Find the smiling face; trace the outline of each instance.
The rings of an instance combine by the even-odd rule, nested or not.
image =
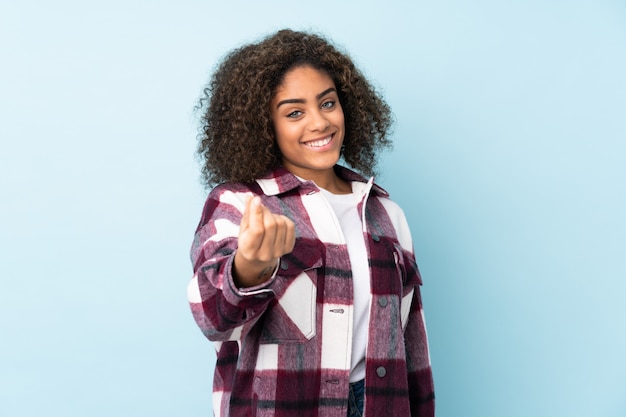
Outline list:
[[[283,166],[289,171],[302,178],[315,181],[319,184],[334,176],[333,166],[338,162],[345,132],[344,116],[334,82],[327,74],[309,66],[300,66],[292,69],[286,73],[283,82],[279,85],[271,102],[271,116],[277,143],[282,156]]]

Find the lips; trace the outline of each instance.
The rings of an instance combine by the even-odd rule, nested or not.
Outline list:
[[[321,139],[311,140],[313,141],[304,142],[303,144],[309,147],[316,148],[320,148],[327,145],[331,142],[334,135],[335,134],[333,134]]]

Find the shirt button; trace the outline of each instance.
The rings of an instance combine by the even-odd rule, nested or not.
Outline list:
[[[376,242],[379,242],[380,241],[380,237],[377,235],[372,235],[372,240]]]
[[[287,262],[285,261],[281,261],[280,266],[281,269],[283,270],[287,270],[288,268],[289,267]]]
[[[378,299],[378,303],[380,307],[386,307],[388,303],[388,301],[386,297],[381,297]]]
[[[381,366],[376,369],[376,373],[378,377],[382,378],[386,376],[386,371],[385,367]]]

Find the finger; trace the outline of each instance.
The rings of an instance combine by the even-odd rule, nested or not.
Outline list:
[[[274,253],[275,257],[279,257],[284,254],[285,238],[287,232],[287,228],[286,217],[279,215],[275,215],[274,218],[276,224],[276,228],[274,243]]]
[[[292,251],[295,244],[295,235],[296,235],[294,222],[286,216],[281,216],[281,225],[280,244],[280,248],[281,256],[288,253]]]
[[[276,237],[277,227],[276,217],[267,207],[263,206],[262,208],[263,214],[263,226],[264,230],[263,243],[263,248],[266,252],[268,256],[272,256],[274,254],[274,250],[276,241]]]
[[[295,224],[287,217],[283,215],[275,215],[276,226],[275,249],[274,253],[277,258],[291,252],[295,243]]]
[[[243,216],[242,221],[245,227],[240,228],[238,243],[239,248],[246,259],[257,259],[257,253],[262,244],[263,236],[264,238],[263,213],[263,208],[259,197],[254,196],[247,201],[246,211]]]
[[[250,208],[253,197],[251,196],[246,197],[246,198],[244,210],[242,214],[242,218],[240,224],[240,229],[243,230],[247,229],[249,224],[249,215],[251,208]]]
[[[264,207],[259,197],[255,195],[252,199],[250,203],[250,210],[248,218],[248,227],[253,231],[257,233],[263,234],[263,227]]]

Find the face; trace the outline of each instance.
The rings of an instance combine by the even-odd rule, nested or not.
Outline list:
[[[308,66],[294,68],[287,72],[271,103],[271,115],[278,147],[282,155],[284,168],[305,179],[313,179],[329,175],[334,175],[333,166],[338,162],[345,132],[344,117],[334,82],[327,74]]]

